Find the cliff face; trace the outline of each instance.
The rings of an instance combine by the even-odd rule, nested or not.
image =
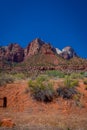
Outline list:
[[[20,44],[19,46],[16,42],[15,44],[10,44],[9,46],[5,47],[1,47],[0,50],[0,58],[1,60],[5,60],[15,62],[19,62],[23,61],[24,57],[24,51],[20,46]]]
[[[25,51],[24,55],[25,53],[25,57],[34,55],[38,53],[42,45],[45,44],[44,42],[37,38],[38,39],[33,40],[27,47],[26,49],[25,47],[24,53]]]

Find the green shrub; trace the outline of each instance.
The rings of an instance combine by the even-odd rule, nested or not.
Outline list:
[[[47,75],[42,75],[38,76],[36,80],[37,80],[37,82],[41,83],[42,82],[50,80],[49,79]]]
[[[24,74],[22,73],[16,73],[13,75],[16,80],[26,79],[24,78],[26,78]]]
[[[50,71],[46,71],[46,73],[49,77],[53,77],[64,78],[65,74],[62,72],[56,70],[52,70]]]
[[[67,87],[71,87],[71,80],[70,76],[66,76],[64,82],[65,86]]]
[[[30,80],[29,82],[29,86],[31,93],[31,94],[34,98],[35,99],[38,101],[47,102],[51,102],[53,99],[55,95],[55,92],[51,83],[48,82],[50,81],[48,81],[43,77],[44,78],[40,77],[39,77],[35,80]]]
[[[83,76],[86,77],[87,77],[87,72],[84,72]]]
[[[79,81],[77,80],[72,80],[71,84],[72,88],[74,85],[74,87],[79,85]]]
[[[76,86],[78,86],[78,80],[72,79],[71,78],[71,77],[67,75],[64,80],[64,83],[61,87],[60,85],[58,89],[57,87],[57,92],[59,96],[64,97],[62,98],[72,99],[74,95],[75,95],[79,92],[76,90]]]
[[[72,78],[70,79],[82,79],[83,77],[84,76],[80,73],[71,73],[70,77]]]
[[[74,87],[79,85],[79,84],[78,80],[72,79],[71,80],[71,76],[66,76],[64,81],[64,85],[67,87]]]

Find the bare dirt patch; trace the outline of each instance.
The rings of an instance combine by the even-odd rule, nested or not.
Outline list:
[[[70,129],[71,130],[87,130],[87,90],[85,90],[85,87],[82,81],[80,81],[78,89],[83,95],[81,99],[81,100],[84,105],[84,107],[78,107],[73,100],[65,100],[61,98],[58,98],[53,101],[54,102],[48,103],[43,103],[35,101],[30,95],[30,93],[26,93],[26,89],[28,86],[28,85],[27,81],[21,81],[13,84],[9,84],[0,88],[0,98],[7,97],[7,108],[4,108],[0,107],[0,120],[5,118],[9,118],[12,119],[13,123],[14,121],[16,125],[14,128],[6,128],[0,127],[0,130],[10,129],[17,130],[50,130],[68,130],[69,127]],[[0,100],[0,105],[1,107],[2,103]],[[56,82],[56,88],[57,86],[57,80]]]

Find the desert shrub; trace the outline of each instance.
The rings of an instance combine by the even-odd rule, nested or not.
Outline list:
[[[5,84],[10,83],[14,82],[14,80],[13,76],[9,75],[0,75],[0,86],[7,85]]]
[[[75,101],[79,101],[79,100],[81,96],[81,95],[78,91],[77,95],[74,95],[73,98]]]
[[[36,80],[37,80],[37,82],[41,83],[42,82],[50,80],[49,79],[47,75],[42,75],[38,76]]]
[[[79,81],[77,80],[72,80],[71,84],[72,88],[74,86],[78,86],[79,85]]]
[[[71,79],[71,77],[67,75],[64,80],[64,84],[62,86],[60,85],[57,89],[58,96],[69,99],[72,99],[74,95],[76,95],[78,93],[76,89],[76,87],[78,84],[78,80],[73,79],[75,80]]]
[[[53,77],[64,78],[65,74],[63,72],[55,70],[50,70],[52,71],[46,71],[46,73],[49,77]]]
[[[75,88],[73,87],[74,88],[63,87],[59,87],[57,90],[58,96],[68,99],[72,99],[75,94],[77,94],[77,92]]]
[[[71,87],[71,80],[70,76],[66,76],[64,80],[64,83],[66,87]]]
[[[80,100],[82,95],[82,94],[78,92],[77,94],[73,96],[73,100],[75,101],[75,105],[81,108],[85,107],[84,106],[84,103]]]
[[[84,76],[80,73],[71,73],[70,77],[72,78],[70,79],[82,79],[83,77]]]
[[[85,82],[83,83],[87,85],[87,80],[82,81]]]
[[[87,71],[85,72],[84,72],[83,76],[86,77],[87,77]]]
[[[67,87],[74,87],[79,85],[79,83],[77,79],[71,79],[71,76],[66,76],[64,80],[64,85]]]
[[[46,81],[44,77],[39,77],[35,80],[30,80],[29,82],[29,86],[31,93],[31,94],[34,98],[35,99],[38,101],[47,102],[51,102],[53,100],[55,93],[55,92],[51,83],[48,82],[50,81]]]
[[[14,74],[13,75],[16,80],[18,80],[25,79],[25,77],[26,79],[25,74],[21,73],[16,73]]]

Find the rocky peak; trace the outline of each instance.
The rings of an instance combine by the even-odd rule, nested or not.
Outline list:
[[[63,47],[62,52],[66,52],[71,53],[69,52],[74,52],[74,49],[70,46],[68,46],[64,48]]]
[[[57,54],[63,53],[62,52],[59,48],[55,48]]]
[[[17,51],[22,49],[20,45],[16,43],[13,43],[9,44],[9,45],[7,49],[11,51]]]
[[[69,58],[77,57],[77,55],[73,48],[69,46],[65,47],[63,50],[62,48],[62,52],[63,56],[65,53],[67,56],[66,60],[67,59],[71,59]]]
[[[28,47],[25,49],[25,58],[27,56],[31,56],[37,54],[39,51],[42,45],[46,43],[41,40],[42,39],[36,38],[36,39],[29,43]]]
[[[37,38],[31,42],[42,45],[46,43],[39,38]]]
[[[65,59],[69,59],[75,57],[77,57],[77,55],[73,48],[69,46],[68,46],[64,48],[63,47],[62,51],[57,48],[54,49],[56,49],[56,53]]]
[[[54,54],[54,53],[50,44],[45,42],[38,38],[37,38],[31,42],[30,43],[26,49],[24,50],[25,54],[25,59],[28,57],[39,53],[44,54]]]

